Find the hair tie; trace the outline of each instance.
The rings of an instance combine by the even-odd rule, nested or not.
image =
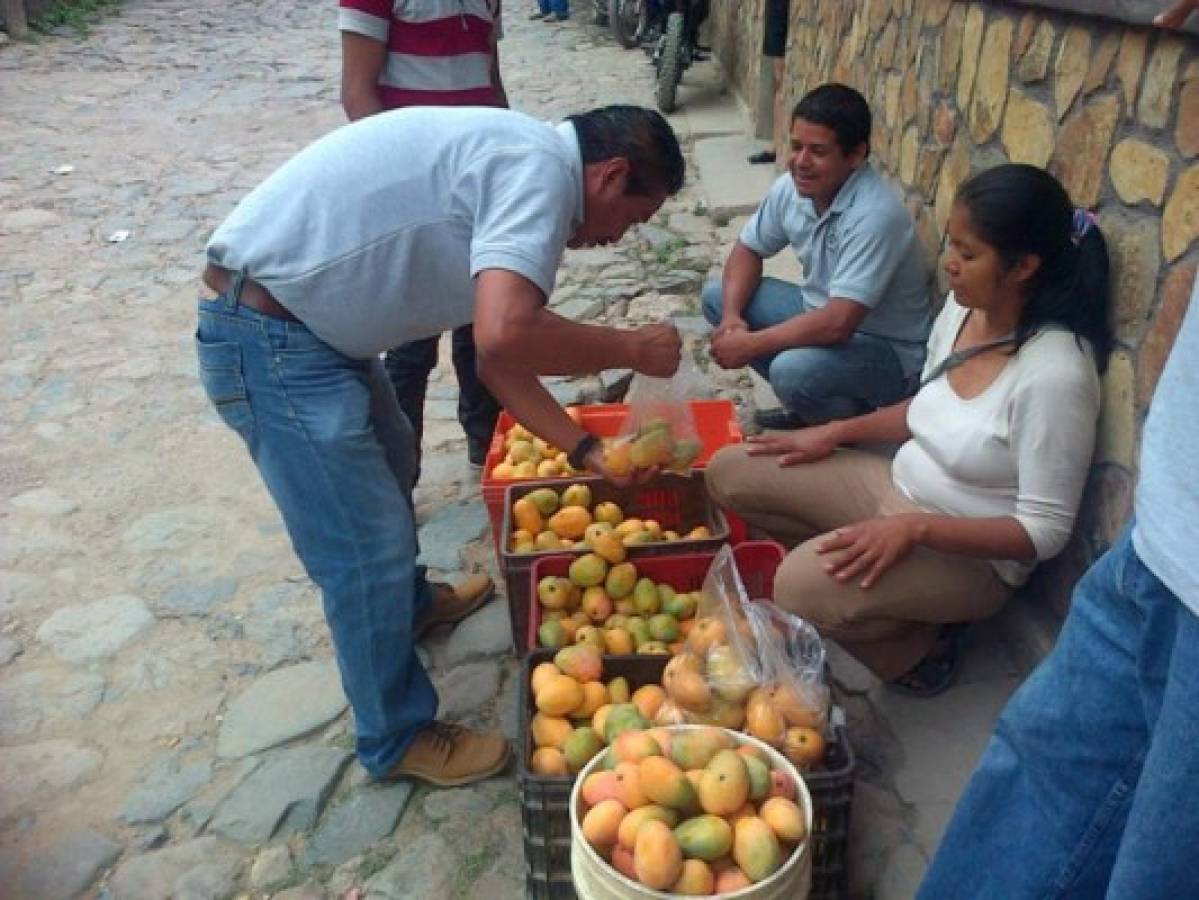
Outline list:
[[[1073,213],[1070,240],[1075,246],[1079,246],[1083,239],[1092,228],[1097,226],[1096,216],[1090,211],[1084,208],[1076,208]]]

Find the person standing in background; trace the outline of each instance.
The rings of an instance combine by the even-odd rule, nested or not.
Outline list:
[[[338,23],[342,39],[342,105],[351,122],[387,110],[413,106],[476,106],[509,107],[500,72],[497,42],[502,33],[501,0],[399,0],[341,0]],[[478,376],[473,328],[468,323],[452,332],[452,355],[459,386],[458,418],[466,435],[468,462],[477,469],[483,465],[500,407]],[[385,355],[385,366],[400,405],[415,430],[417,451],[414,484],[419,479],[424,407],[429,376],[437,364],[439,335],[391,348]]]

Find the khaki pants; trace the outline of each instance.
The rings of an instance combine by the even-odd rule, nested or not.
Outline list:
[[[714,457],[706,472],[707,486],[716,500],[791,550],[776,575],[774,600],[783,608],[806,619],[886,681],[906,673],[934,647],[940,625],[985,618],[997,612],[1014,590],[1000,579],[987,560],[936,552],[919,546],[889,569],[869,590],[835,580],[824,571],[825,559],[815,552],[813,538],[839,527],[877,517],[922,511],[894,489],[888,458],[846,448],[817,463],[780,468],[775,457],[750,457],[743,445],[725,448]]]

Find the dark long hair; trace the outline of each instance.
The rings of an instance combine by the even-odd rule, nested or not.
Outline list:
[[[969,214],[972,227],[988,245],[993,247],[1006,267],[1014,266],[1024,255],[1036,255],[1041,263],[1028,284],[1028,295],[1016,331],[1017,350],[1044,325],[1056,324],[1091,342],[1099,370],[1103,372],[1113,342],[1107,319],[1110,290],[1110,268],[1106,244],[1097,226],[1086,214],[1078,216],[1064,188],[1052,175],[1032,165],[1006,164],[976,174],[961,185],[954,200]]]

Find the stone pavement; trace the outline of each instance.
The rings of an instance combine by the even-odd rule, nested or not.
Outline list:
[[[6,898],[211,898],[227,897],[514,898],[522,894],[520,818],[513,772],[475,787],[443,791],[370,783],[351,758],[352,735],[316,593],[293,556],[275,512],[242,448],[210,411],[195,379],[191,337],[194,296],[205,237],[243,194],[298,148],[343,121],[337,100],[338,46],[331,4],[138,0],[123,5],[84,39],[60,37],[0,48],[0,326],[5,339],[0,375],[0,874]],[[861,762],[852,849],[854,897],[908,898],[996,712],[1021,672],[993,628],[977,633],[964,682],[940,700],[923,704],[890,695],[844,657],[833,663]],[[710,215],[694,167],[683,192],[620,246],[568,253],[552,304],[570,317],[633,323],[673,316],[698,343],[697,290],[736,235],[737,220]],[[642,53],[619,50],[583,9],[565,26],[530,22],[512,5],[501,50],[505,78],[514,106],[548,118],[613,100],[651,104],[650,69]],[[425,472],[416,497],[428,563],[436,570],[495,569],[485,517],[454,413],[453,371],[445,351],[427,413]],[[502,598],[453,631],[434,634],[419,651],[432,666],[446,716],[516,734],[516,672]],[[737,111],[710,62],[688,73],[676,122],[694,160],[697,140],[738,133]],[[625,372],[551,382],[562,401],[593,401],[619,392]],[[711,368],[713,390],[751,409],[748,377]]]

